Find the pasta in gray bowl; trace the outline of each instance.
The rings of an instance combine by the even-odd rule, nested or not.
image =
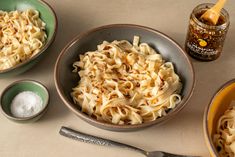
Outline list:
[[[57,90],[61,98],[66,105],[71,110],[78,116],[91,124],[101,128],[116,131],[127,131],[134,130],[161,123],[172,117],[177,113],[185,106],[191,95],[194,87],[194,71],[191,63],[185,52],[177,43],[167,36],[160,32],[146,27],[136,25],[124,24],[118,24],[114,25],[109,25],[97,28],[84,33],[78,36],[65,47],[58,58],[56,63],[54,76]],[[92,67],[98,67],[93,73],[98,73],[93,76]],[[159,72],[154,73],[154,69],[151,69],[151,63],[155,69]],[[102,58],[106,58],[104,62],[97,61]],[[161,97],[157,97],[161,92],[164,93]],[[115,54],[120,57],[111,57]],[[143,69],[139,66],[143,63]],[[111,67],[109,69],[101,67]],[[168,95],[166,99],[163,95]],[[149,82],[147,77],[151,78]],[[123,87],[126,83],[127,87]]]

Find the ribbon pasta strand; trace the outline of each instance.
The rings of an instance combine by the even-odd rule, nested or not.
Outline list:
[[[140,124],[145,122],[152,121],[167,114],[167,111],[176,107],[181,101],[180,93],[182,86],[179,76],[175,73],[173,64],[170,62],[165,62],[160,54],[158,53],[146,43],[139,43],[139,37],[135,36],[132,44],[125,40],[109,42],[105,41],[102,44],[98,45],[96,51],[87,52],[83,55],[80,55],[80,60],[73,63],[74,70],[81,78],[77,86],[72,89],[71,95],[75,103],[81,106],[82,111],[99,120],[115,124]]]

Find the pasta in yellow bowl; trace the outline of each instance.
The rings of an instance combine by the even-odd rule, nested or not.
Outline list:
[[[71,95],[75,103],[81,106],[82,111],[95,118],[98,120],[120,125],[125,124],[139,124],[155,120],[159,117],[165,116],[169,110],[175,108],[175,106],[181,102],[180,92],[182,88],[182,84],[178,75],[175,73],[173,64],[164,60],[162,56],[146,43],[139,43],[140,39],[138,36],[134,36],[133,44],[132,44],[125,40],[109,42],[105,41],[96,47],[99,48],[95,51],[87,51],[84,55],[80,55],[80,60],[75,62],[73,65],[75,69],[72,71],[77,73],[81,78],[77,86],[73,88]]]
[[[235,99],[235,81],[233,78],[233,80],[226,82],[216,93],[207,107],[205,111],[204,118],[204,133],[206,141],[206,143],[209,149],[210,153],[212,157],[220,157],[224,156],[229,157],[233,157],[235,154]]]

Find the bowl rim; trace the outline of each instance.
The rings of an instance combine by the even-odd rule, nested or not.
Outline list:
[[[232,84],[235,83],[235,78],[233,79],[232,79],[224,83],[219,87],[218,88],[213,95],[206,107],[205,107],[203,119],[203,126],[204,138],[206,142],[207,146],[211,153],[212,151],[213,153],[213,155],[219,157],[218,151],[217,151],[215,147],[212,139],[209,135],[208,126],[208,117],[209,111],[216,97],[226,88]]]
[[[38,81],[27,79],[22,79],[24,80],[19,80],[14,82],[10,84],[5,88],[0,96],[0,109],[3,114],[8,118],[12,120],[19,121],[26,121],[34,118],[40,115],[48,108],[50,99],[50,96],[48,88],[40,82]],[[46,94],[46,96],[47,96],[44,104],[46,105],[38,112],[38,113],[28,117],[15,117],[11,115],[7,114],[3,108],[2,98],[7,91],[14,86],[18,84],[22,84],[20,83],[27,83],[34,84],[38,86],[44,90]]]
[[[52,15],[53,15],[55,23],[54,24],[53,34],[50,40],[47,42],[46,43],[39,52],[40,53],[38,53],[31,58],[27,59],[27,60],[12,67],[8,68],[4,70],[0,70],[0,74],[4,74],[21,67],[36,59],[39,56],[45,52],[50,45],[54,42],[56,35],[56,33],[58,29],[58,20],[56,14],[54,10],[48,3],[43,0],[35,0],[37,1],[45,6],[47,6]]]
[[[159,31],[152,28],[140,25],[132,24],[108,24],[110,25],[105,25],[90,29],[90,30],[81,33],[76,36],[63,48],[58,57],[56,61],[54,73],[54,77],[56,89],[61,99],[66,106],[74,113],[79,117],[84,120],[93,124],[99,124],[94,126],[96,126],[102,128],[110,128],[115,129],[121,131],[123,131],[131,129],[143,128],[155,124],[160,124],[164,122],[164,120],[170,119],[172,117],[184,108],[187,103],[192,95],[195,87],[195,75],[194,68],[186,52],[177,42],[167,35]],[[61,85],[60,85],[58,77],[60,72],[59,71],[58,66],[63,55],[66,54],[68,49],[73,46],[76,42],[80,40],[84,37],[94,32],[104,29],[112,28],[116,28],[119,27],[138,28],[140,29],[152,32],[161,36],[167,39],[168,40],[177,47],[181,51],[187,62],[190,67],[190,73],[192,76],[192,82],[191,89],[188,94],[188,96],[184,101],[179,104],[178,103],[179,107],[174,108],[173,112],[169,112],[167,116],[160,117],[153,121],[142,123],[141,124],[127,125],[128,124],[122,125],[112,124],[107,122],[99,121],[78,110],[73,107],[74,105],[66,100],[66,96],[63,94]]]

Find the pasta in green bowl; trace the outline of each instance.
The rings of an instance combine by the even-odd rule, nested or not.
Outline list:
[[[16,75],[24,72],[29,69],[41,59],[46,53],[46,49],[50,46],[53,41],[55,37],[57,26],[57,21],[55,13],[49,5],[43,1],[37,0],[25,1],[27,0],[10,0],[6,1],[0,1],[0,65],[0,77],[6,77]]]

